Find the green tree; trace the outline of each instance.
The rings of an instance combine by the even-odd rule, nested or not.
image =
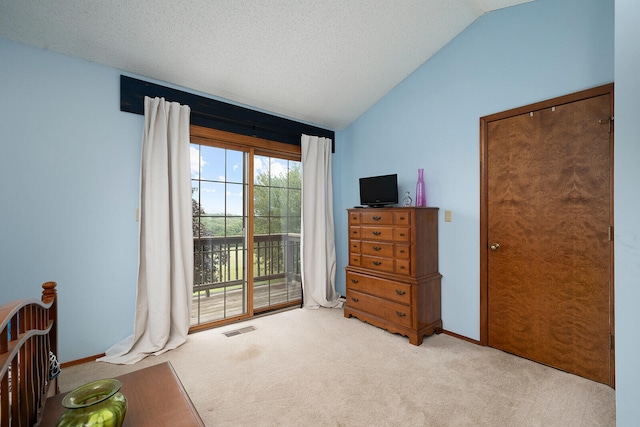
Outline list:
[[[210,218],[202,217],[205,213],[204,209],[200,206],[199,202],[192,197],[192,225],[194,241],[194,286],[201,286],[210,283],[216,283],[220,281],[220,277],[219,273],[222,266],[226,265],[228,256],[225,245],[218,243],[213,243],[213,240],[206,238],[215,236],[215,230],[211,227]],[[198,189],[192,188],[192,194]],[[225,218],[222,218],[223,223]]]
[[[284,271],[286,255],[292,251],[300,250],[295,245],[296,239],[291,240],[290,236],[284,236],[290,233],[300,233],[301,216],[301,174],[300,163],[290,163],[291,166],[285,174],[270,174],[266,172],[259,174],[256,178],[254,186],[254,235],[284,235],[279,239],[268,238],[269,246],[255,249],[256,261],[262,271],[279,272]]]
[[[193,194],[197,189],[192,187],[192,221],[193,237],[197,237],[206,235],[206,231],[203,224],[200,220],[200,216],[205,213],[204,209],[200,206],[199,202],[193,198]]]
[[[300,233],[301,192],[301,171],[299,163],[294,163],[287,173],[283,174],[272,175],[267,172],[263,172],[256,177],[254,188],[254,234]]]

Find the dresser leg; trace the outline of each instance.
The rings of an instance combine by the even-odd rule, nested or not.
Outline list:
[[[411,334],[408,335],[408,336],[410,344],[417,345],[415,346],[420,346],[423,342],[423,335]]]

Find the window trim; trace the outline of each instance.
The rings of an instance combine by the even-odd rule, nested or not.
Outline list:
[[[258,155],[265,154],[265,155],[276,154],[280,156],[289,156],[289,160],[301,161],[301,147],[256,137],[247,136],[205,127],[195,125],[191,125],[190,130],[191,142],[209,145],[212,143],[222,144],[220,146],[239,150],[253,148]]]

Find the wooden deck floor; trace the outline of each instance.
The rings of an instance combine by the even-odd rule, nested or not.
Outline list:
[[[221,320],[232,317],[238,316],[244,313],[244,293],[243,289],[235,289],[224,292],[222,291],[216,293],[212,292],[208,297],[202,292],[198,294],[194,293],[192,304],[191,317],[191,326],[199,324]],[[284,282],[274,284],[256,286],[254,290],[254,309],[262,308],[300,299],[302,294],[300,282],[293,282],[288,285]]]

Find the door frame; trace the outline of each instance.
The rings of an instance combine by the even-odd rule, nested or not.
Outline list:
[[[256,155],[277,157],[283,159],[301,161],[301,146],[288,144],[200,126],[191,124],[190,129],[190,137],[191,143],[204,145],[244,152],[249,156],[246,167],[247,171],[246,207],[247,222],[244,234],[245,241],[253,243],[254,219],[254,164],[253,160]],[[266,308],[254,309],[254,276],[251,264],[247,264],[246,269],[247,273],[246,282],[247,290],[246,313],[236,316],[212,321],[190,326],[189,333],[195,332],[250,319],[267,311],[274,311],[301,305],[302,298],[282,303],[271,305]],[[254,259],[254,244],[248,244],[246,251],[247,263]]]
[[[480,338],[479,343],[484,346],[488,346],[488,280],[488,259],[489,253],[488,230],[488,127],[489,123],[499,120],[534,111],[546,109],[556,106],[608,94],[610,95],[611,109],[610,156],[610,189],[611,199],[610,203],[611,209],[611,242],[613,243],[613,143],[614,130],[613,126],[614,84],[611,83],[589,89],[547,100],[520,107],[486,116],[480,118]],[[613,244],[611,244],[610,258],[611,256],[610,299],[609,305],[610,311],[609,319],[611,334],[611,378],[610,385],[614,385],[615,374],[614,365],[614,273],[614,261]]]

